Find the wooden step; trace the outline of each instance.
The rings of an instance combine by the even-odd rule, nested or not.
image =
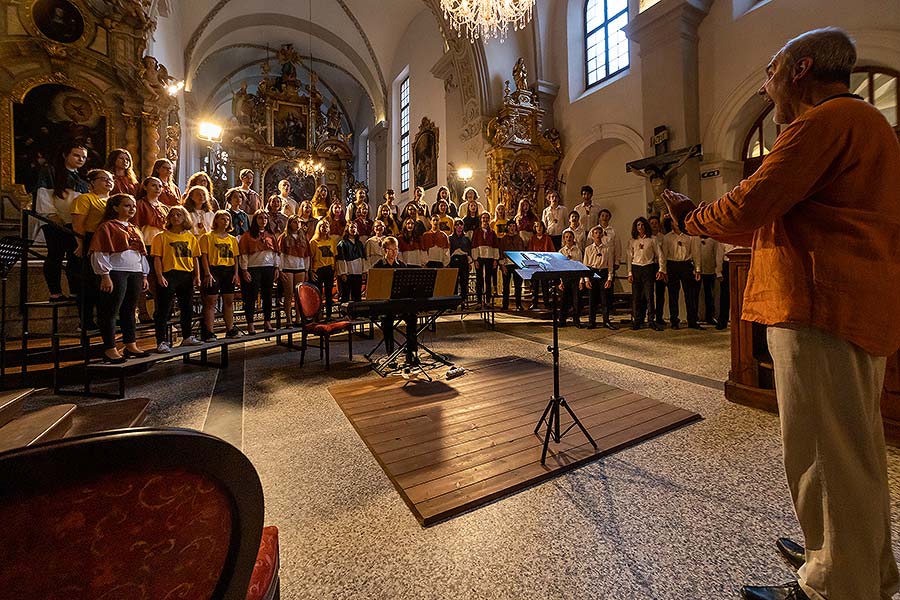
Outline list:
[[[146,408],[150,402],[150,398],[132,398],[111,402],[105,402],[79,407],[75,413],[72,425],[64,437],[74,437],[98,432],[139,426],[143,422],[146,415]]]
[[[63,404],[26,413],[8,423],[0,429],[0,452],[16,448],[26,447],[39,443],[62,438],[72,425],[74,412],[78,408],[73,404]]]
[[[25,388],[0,392],[0,429],[21,414],[25,399],[33,392],[34,388]]]

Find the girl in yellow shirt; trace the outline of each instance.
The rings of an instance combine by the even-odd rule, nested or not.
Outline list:
[[[217,339],[213,330],[215,305],[220,294],[223,301],[223,318],[226,328],[226,336],[232,338],[240,335],[233,322],[234,310],[234,296],[235,286],[239,285],[238,262],[239,251],[238,240],[227,232],[231,227],[231,214],[226,210],[220,210],[215,213],[212,225],[212,231],[202,236],[199,240],[203,275],[203,285],[202,289],[203,301],[204,326],[200,336],[203,341],[211,341]]]

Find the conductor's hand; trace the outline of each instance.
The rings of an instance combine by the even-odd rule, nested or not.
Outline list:
[[[688,213],[698,207],[695,203],[689,198],[683,194],[667,189],[662,193],[662,197],[666,204],[668,210],[673,219],[678,223]]]

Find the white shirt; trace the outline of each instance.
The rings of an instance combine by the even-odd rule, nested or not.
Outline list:
[[[570,247],[564,245],[560,248],[559,252],[568,259],[577,261],[581,261],[583,257],[583,253],[576,243]]]
[[[572,231],[575,237],[575,243],[583,253],[586,245],[586,233],[583,227],[579,226],[579,227],[575,229],[568,227],[563,231]]]
[[[145,255],[130,249],[122,252],[110,253],[93,252],[91,255],[91,263],[95,274],[100,275],[108,274],[112,271],[129,272],[141,273],[145,275],[149,274],[149,264]]]
[[[656,240],[652,237],[644,237],[630,240],[627,256],[628,275],[632,277],[632,266],[646,266],[657,262],[662,268],[663,262],[663,257]]]
[[[587,246],[584,252],[584,264],[589,267],[596,270],[608,269],[608,280],[612,281],[615,273],[611,267],[610,253],[611,255],[611,248],[601,240],[600,247],[593,243]]]
[[[381,260],[384,255],[384,251],[381,245],[381,243],[385,236],[372,236],[365,242],[366,264],[366,271],[372,268],[372,266]]]
[[[621,261],[623,256],[621,239],[616,232],[610,225],[603,230],[602,235],[613,250],[613,264],[618,265]]]
[[[581,227],[588,231],[599,223],[599,217],[600,207],[591,203],[591,205],[587,208],[583,202],[576,206],[574,210],[579,214]]]
[[[664,237],[664,256],[667,261],[694,261],[694,271],[700,273],[699,256],[699,238],[682,233],[672,232],[667,233]]]
[[[239,256],[240,268],[246,270],[252,267],[260,267],[273,266],[277,268],[281,268],[281,254],[270,250],[263,250],[248,255],[242,254]]]
[[[558,205],[555,209],[549,205],[542,211],[542,220],[546,228],[546,234],[553,236],[562,235],[563,230],[567,227],[567,217],[569,212],[563,205]]]
[[[707,275],[711,275],[721,271],[718,265],[717,256],[719,243],[711,238],[699,239],[699,253],[700,273]]]
[[[288,196],[289,197],[281,197],[282,205],[282,213],[288,216],[292,216],[296,214],[298,209],[298,204],[292,197]]]

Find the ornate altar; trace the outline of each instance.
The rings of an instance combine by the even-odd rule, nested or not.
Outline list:
[[[516,89],[510,91],[510,82],[506,80],[502,106],[497,117],[488,121],[486,134],[491,147],[487,152],[488,168],[487,202],[492,210],[501,202],[507,206],[507,211],[514,211],[523,197],[530,201],[534,210],[542,209],[547,191],[557,189],[557,173],[562,154],[560,135],[556,129],[543,130],[543,119],[545,112],[540,106],[537,92],[528,88],[524,60],[520,57],[512,71]]]
[[[177,101],[169,93],[169,88],[179,89],[165,67],[153,57],[143,55],[156,24],[152,15],[168,11],[168,2],[151,3],[134,0],[38,0],[12,3],[0,16],[0,139],[0,192],[4,201],[18,207],[29,205],[36,171],[54,156],[60,145],[73,140],[85,145],[88,151],[87,168],[102,166],[109,150],[120,147],[131,151],[136,173],[148,172],[156,158],[164,156],[177,160],[181,136]]]
[[[342,115],[334,102],[322,112],[323,98],[317,87],[318,77],[311,70],[309,85],[304,85],[296,76],[300,58],[291,44],[283,44],[277,54],[280,67],[277,76],[272,76],[268,62],[262,65],[263,78],[255,93],[249,93],[245,81],[232,98],[232,122],[226,129],[222,145],[228,153],[231,169],[236,173],[245,168],[253,169],[256,181],[260,181],[260,193],[265,198],[278,192],[277,183],[284,178],[291,182],[291,193],[298,202],[311,198],[317,186],[323,184],[329,186],[331,198],[342,198],[349,186],[347,179],[352,153],[350,144],[352,133],[342,133]],[[325,168],[321,173],[305,174],[299,165],[308,161],[319,162]]]

